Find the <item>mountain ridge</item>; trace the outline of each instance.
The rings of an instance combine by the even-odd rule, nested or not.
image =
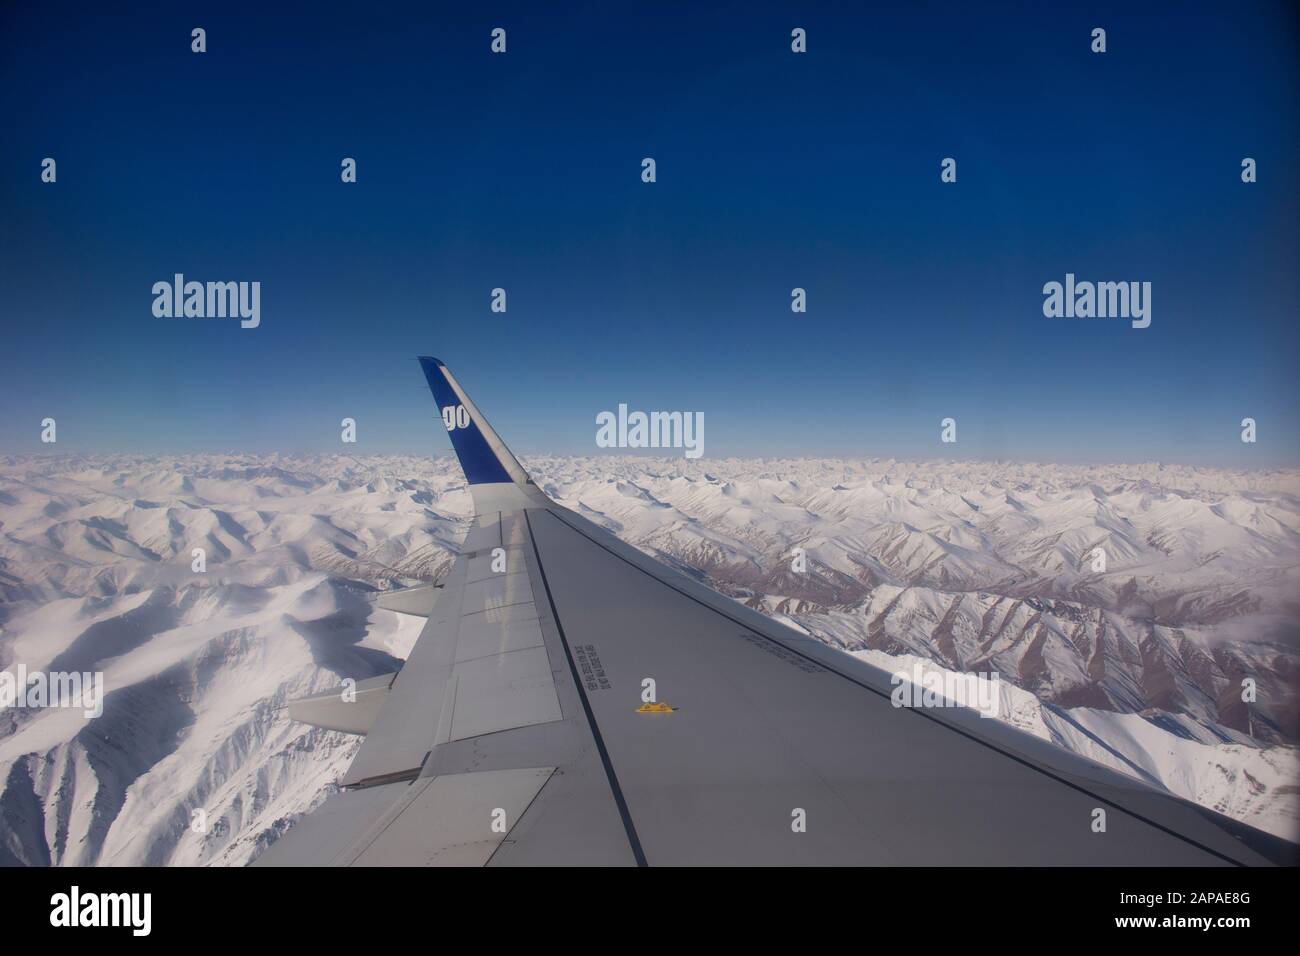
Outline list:
[[[998,671],[1010,717],[1031,732],[1293,840],[1297,829],[1297,624],[1300,620],[1300,471],[1238,471],[1168,466],[1038,466],[880,460],[703,460],[534,456],[523,461],[546,493],[640,548],[736,599],[889,670],[913,660],[952,671]],[[390,669],[409,651],[423,621],[373,607],[374,591],[439,578],[450,565],[473,511],[462,475],[451,458],[232,455],[0,457],[0,667],[102,669],[108,690],[103,717],[88,722],[72,711],[0,711],[0,863],[241,864],[253,858],[330,790],[355,753],[357,739],[288,722],[285,700]],[[1258,683],[1258,702],[1241,703],[1240,681],[1249,675]],[[1107,548],[1107,572],[1092,572],[1089,554]],[[206,550],[206,573],[191,570],[193,548]],[[803,548],[807,571],[793,570],[793,549]],[[207,826],[191,829],[200,809]]]

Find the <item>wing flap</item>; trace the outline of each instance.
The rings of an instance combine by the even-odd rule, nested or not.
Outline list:
[[[278,841],[256,862],[262,866],[344,865],[371,866],[481,866],[486,864],[546,783],[555,767],[511,769],[443,775],[337,793],[295,828],[295,839]]]
[[[444,581],[443,595],[401,672],[342,785],[353,786],[397,773],[418,773],[432,749],[447,742],[563,719],[554,685],[552,664],[543,641],[523,543],[528,539],[518,515],[480,515],[468,535],[467,546]]]
[[[390,673],[357,682],[353,686],[343,685],[324,693],[288,702],[288,711],[290,719],[326,729],[361,735],[367,734],[380,713],[396,674]]]
[[[376,607],[414,616],[429,617],[443,586],[442,584],[429,584],[414,587],[381,592],[376,599]]]
[[[509,729],[560,720],[562,716],[556,694],[550,664],[545,646],[538,646],[478,658],[456,664],[457,693],[450,733],[450,740],[459,740]]]
[[[379,831],[346,862],[352,866],[481,866],[487,863],[517,819],[521,817],[556,768],[524,768],[444,775],[418,780],[410,785],[397,813],[374,828]]]

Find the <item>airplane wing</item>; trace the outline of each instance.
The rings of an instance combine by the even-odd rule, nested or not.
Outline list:
[[[427,625],[401,671],[358,688],[354,701],[302,701],[300,717],[366,735],[340,789],[259,857],[258,865],[849,865],[1243,865],[1295,862],[1296,847],[962,707],[894,707],[890,674],[791,630],[659,563],[551,500],[535,485],[440,360],[420,360],[479,512],[460,555],[429,605]]]

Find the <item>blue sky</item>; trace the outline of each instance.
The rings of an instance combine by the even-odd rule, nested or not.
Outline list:
[[[113,16],[54,2],[0,12],[0,99],[6,126],[0,154],[0,452],[339,451],[340,418],[358,420],[356,453],[448,450],[414,356],[441,356],[516,451],[595,454],[595,414],[618,406],[704,412],[706,456],[828,454],[1280,465],[1300,460],[1296,365],[1300,354],[1297,13],[1293,4],[1202,5],[1010,4],[797,5],[589,4],[554,12],[536,5],[303,5],[287,13],[256,4],[143,4]],[[235,321],[154,318],[151,285],[178,272],[193,280],[260,280],[262,326],[244,331]],[[1044,318],[1042,285],[1069,272],[1081,279],[1152,282],[1152,324]],[[39,444],[40,419],[57,418],[58,447]],[[507,28],[508,54],[489,54],[489,31]],[[939,443],[939,420],[957,418],[958,444]],[[809,53],[790,53],[791,27],[807,28]],[[789,312],[793,286],[808,289],[808,314]],[[1258,420],[1259,444],[1241,444],[1239,421]],[[358,183],[340,183],[342,157],[357,158]],[[507,289],[508,313],[489,312],[489,291]],[[958,183],[940,183],[939,162],[957,158]],[[57,158],[58,183],[39,182],[43,157]],[[208,53],[190,53],[192,27],[207,29]],[[1240,182],[1242,157],[1258,160],[1259,182]],[[1108,52],[1089,52],[1094,26],[1107,28]],[[642,157],[657,159],[658,182],[640,182]]]

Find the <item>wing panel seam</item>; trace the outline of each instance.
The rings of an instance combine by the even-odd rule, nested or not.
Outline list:
[[[648,865],[628,807],[580,677],[553,597],[532,529],[528,511],[523,511],[534,556],[559,637],[568,663],[571,675],[585,714],[617,806],[637,865],[643,867]]]

